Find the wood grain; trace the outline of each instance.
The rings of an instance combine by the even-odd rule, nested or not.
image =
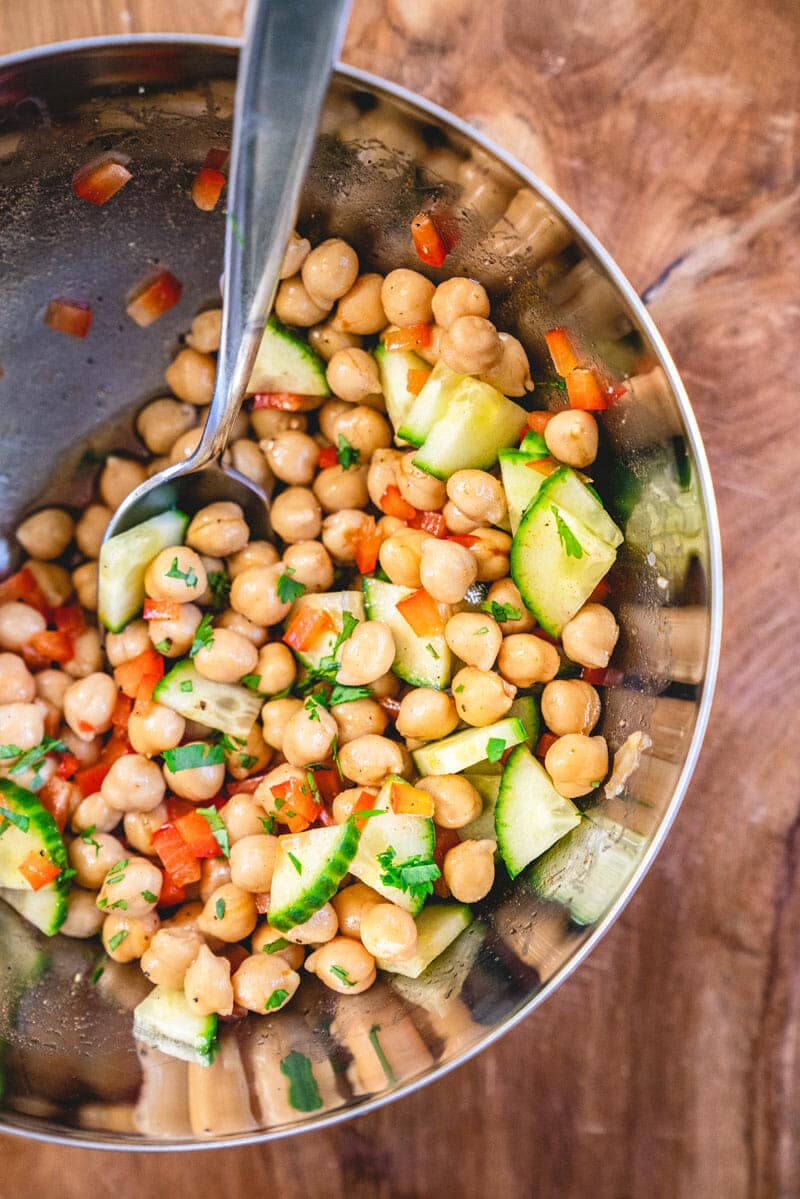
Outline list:
[[[607,0],[601,7],[578,0],[356,0],[344,58],[420,92],[486,130],[541,173],[589,223],[649,302],[693,397],[716,481],[726,558],[727,621],[719,689],[705,749],[678,823],[633,903],[587,963],[543,1008],[477,1059],[409,1099],[327,1132],[266,1146],[194,1156],[124,1158],[5,1140],[0,1143],[3,1190],[63,1196],[197,1193],[235,1198],[259,1192],[294,1197],[557,1196],[561,1199],[724,1199],[800,1195],[798,1016],[800,1012],[800,810],[795,761],[800,735],[800,667],[796,649],[800,539],[795,369],[800,261],[796,143],[800,8],[783,0]],[[242,6],[237,0],[29,0],[24,6],[1,0],[0,33],[4,52],[65,37],[171,29],[237,34]]]

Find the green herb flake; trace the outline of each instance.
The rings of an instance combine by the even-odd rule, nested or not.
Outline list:
[[[279,576],[276,589],[278,598],[281,603],[291,603],[304,594],[307,589],[305,584],[293,580],[290,576],[296,572],[293,568],[286,568],[286,571]]]
[[[198,577],[192,566],[186,571],[181,571],[178,567],[178,559],[177,556],[173,559],[169,570],[165,573],[165,577],[170,578],[180,579],[186,582],[187,587],[196,588],[198,584]]]
[[[506,748],[506,743],[505,739],[492,737],[487,741],[486,753],[487,759],[492,762],[497,762],[502,756]]]
[[[191,693],[193,690],[193,684],[191,680],[185,680],[180,683],[180,691],[184,693]]]
[[[101,897],[96,901],[96,905],[98,909],[104,910],[108,905],[108,901],[105,897]]]
[[[155,644],[155,649],[160,653],[164,655],[168,655],[172,644],[171,639],[165,639]]]
[[[195,809],[208,823],[224,857],[230,858],[230,843],[228,830],[215,806],[208,807]]]
[[[263,829],[265,834],[270,835],[274,834],[275,821],[274,817],[271,816],[267,817],[259,817]]]
[[[551,511],[555,517],[558,534],[560,540],[567,557],[581,559],[584,555],[584,549],[568,525],[561,516],[559,511],[555,505],[551,505]]]
[[[458,694],[462,693],[465,689],[465,685],[463,684],[459,684],[459,685],[455,687],[454,691],[457,695]]]
[[[246,674],[240,680],[241,684],[251,690],[256,692],[260,689],[261,678],[261,674]]]
[[[339,433],[338,440],[337,458],[339,463],[344,470],[348,470],[359,465],[360,459],[360,451],[351,445],[343,435]]]
[[[302,875],[303,871],[303,867],[302,864],[296,856],[290,852],[288,852],[287,855],[298,875]]]
[[[346,985],[351,987],[355,985],[355,981],[350,978],[346,969],[338,965],[335,964],[330,966],[330,973],[337,977]]]
[[[331,707],[345,703],[353,702],[359,699],[372,697],[373,692],[372,688],[365,686],[349,686],[336,683],[333,688],[328,699],[328,705]]]
[[[105,964],[101,962],[95,968],[90,976],[89,981],[91,985],[96,985],[105,970]]]
[[[191,658],[194,658],[201,648],[210,648],[213,644],[212,614],[206,613],[202,618],[200,623],[197,628],[189,653]]]
[[[440,655],[431,643],[426,643],[425,647],[435,660],[440,660]]]
[[[474,635],[481,635],[488,634],[489,630],[488,626],[484,626],[478,629]]]
[[[209,589],[211,590],[213,599],[212,604],[215,612],[221,612],[227,605],[228,599],[232,585],[231,580],[225,570],[209,571],[207,577]]]
[[[128,911],[128,902],[124,899],[120,899],[112,903],[109,907],[109,911],[117,910]]]
[[[288,1099],[291,1106],[297,1111],[308,1112],[320,1109],[323,1103],[309,1058],[293,1049],[280,1063],[280,1071],[289,1081]]]
[[[370,1028],[369,1035],[369,1040],[383,1069],[388,1083],[394,1085],[397,1080],[395,1075],[382,1048],[378,1039],[378,1034],[381,1030],[380,1024],[375,1024]]]
[[[211,744],[204,742],[200,742],[177,747],[164,751],[162,756],[169,771],[175,773],[185,770],[221,764],[225,763],[225,752],[222,744]]]
[[[86,844],[95,848],[95,856],[98,857],[101,847],[100,843],[95,839],[94,835],[96,831],[96,825],[93,824],[80,834],[80,839]]]
[[[106,882],[116,883],[123,875],[124,871],[130,863],[130,858],[124,858],[115,863],[108,871],[106,877]]]
[[[114,952],[122,943],[128,935],[129,930],[125,929],[122,929],[111,937],[108,943],[110,952]]]
[[[336,769],[339,780],[342,781],[344,777],[339,758],[338,747],[338,734],[334,736],[331,748],[331,754],[332,760]]]
[[[386,886],[393,886],[408,892],[415,898],[424,898],[433,891],[433,882],[440,877],[441,872],[433,860],[427,860],[416,855],[399,864],[395,863],[396,850],[390,845],[386,850],[377,855],[377,861],[384,871],[381,875],[381,882]]]
[[[263,951],[268,955],[272,955],[290,946],[290,942],[285,937],[278,937],[276,940],[264,946]]]
[[[28,816],[22,813],[12,811],[4,807],[0,807],[0,815],[10,824],[15,826],[23,833],[28,831],[30,820]]]
[[[141,893],[142,898],[148,903],[155,904],[158,902],[158,896],[149,890],[143,890]]]
[[[374,809],[364,810],[356,809],[351,815],[350,819],[364,819],[376,816],[382,816],[387,815],[387,809]]]
[[[214,908],[215,912],[215,916],[217,920],[222,920],[225,914],[226,906],[224,898],[221,897],[216,900]]]
[[[289,993],[285,989],[279,988],[274,990],[265,1003],[265,1010],[268,1011],[280,1008],[289,997]]]
[[[319,721],[320,718],[318,710],[318,706],[324,706],[316,696],[309,696],[304,705],[305,710],[308,712],[310,721]]]
[[[48,753],[67,750],[65,744],[60,740],[49,737],[45,737],[38,745],[24,752],[18,746],[9,744],[0,746],[0,759],[19,758],[9,770],[9,775],[17,775],[23,773],[28,769],[37,770]],[[43,780],[34,780],[34,785],[38,785]]]
[[[257,763],[257,757],[253,755],[244,753],[239,753],[239,766],[244,770],[248,771]]]
[[[485,601],[481,606],[481,610],[486,612],[492,616],[494,620],[499,623],[520,620],[523,614],[521,610],[509,603],[498,603],[495,601]]]

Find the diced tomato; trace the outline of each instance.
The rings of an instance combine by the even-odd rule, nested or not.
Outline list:
[[[442,513],[438,511],[428,510],[423,511],[417,511],[413,519],[409,521],[410,526],[416,529],[420,529],[438,538],[442,538],[446,536],[447,530],[445,519]]]
[[[166,797],[165,803],[167,811],[167,823],[175,823],[182,816],[186,815],[187,813],[195,810],[195,805],[186,800],[171,794]]]
[[[545,338],[555,368],[559,375],[565,377],[578,366],[578,359],[576,355],[568,332],[563,328],[557,328],[546,332]]]
[[[463,546],[466,548],[471,548],[480,541],[479,537],[469,534],[449,534],[447,539]]]
[[[202,166],[198,171],[192,186],[192,199],[197,208],[203,211],[212,211],[216,206],[226,182],[225,176],[220,170],[207,166]]]
[[[184,886],[178,885],[167,871],[162,871],[162,884],[159,896],[158,905],[159,908],[171,907],[183,902],[186,897],[186,891]]]
[[[108,155],[86,164],[77,170],[73,176],[72,183],[73,192],[80,198],[99,206],[104,204],[126,185],[133,176],[123,163],[112,156]]]
[[[147,327],[179,302],[182,292],[182,284],[169,270],[161,270],[155,276],[149,275],[137,285],[129,296],[126,312],[139,327]]]
[[[411,232],[416,253],[420,260],[427,265],[434,267],[440,267],[444,264],[448,251],[448,246],[437,228],[433,218],[429,213],[421,212],[411,221]]]
[[[17,601],[22,602],[36,609],[49,620],[50,610],[46,598],[40,588],[33,573],[27,566],[5,580],[0,584],[0,604]]]
[[[596,411],[606,409],[609,405],[611,397],[609,393],[603,390],[594,371],[583,368],[575,368],[566,377],[567,391],[571,408],[586,411]]]
[[[205,817],[198,813],[195,808],[174,820],[174,826],[187,844],[196,858],[215,858],[222,855],[222,851]]]
[[[200,880],[201,874],[200,862],[173,823],[167,822],[155,831],[152,837],[153,847],[174,884],[181,887]]]
[[[325,767],[314,768],[314,780],[322,798],[326,803],[330,803],[342,791],[342,785],[337,772],[333,769]]]
[[[554,734],[547,732],[542,734],[536,746],[535,752],[537,757],[544,759],[549,749],[558,739]]]
[[[413,350],[430,346],[432,342],[432,326],[427,323],[417,323],[388,331],[383,338],[385,348],[389,351],[398,351]]]
[[[45,856],[43,851],[35,851],[30,852],[18,867],[20,872],[33,890],[37,892],[50,883],[60,874],[61,868]]]
[[[124,694],[132,699],[142,698],[147,699],[151,698],[153,689],[164,673],[164,659],[151,647],[135,657],[121,664],[114,669],[115,681]]]
[[[417,510],[403,498],[399,488],[391,483],[380,498],[379,508],[387,515],[406,521],[411,521],[417,514]]]
[[[381,532],[377,527],[373,517],[365,517],[357,534],[353,539],[356,564],[362,575],[372,572],[377,565],[379,552],[383,539]]]
[[[173,621],[179,619],[181,605],[179,601],[164,599],[154,599],[148,598],[144,600],[143,613],[143,619],[156,621],[165,620]]]
[[[433,858],[441,873],[440,877],[433,882],[434,894],[441,898],[448,898],[451,894],[444,878],[444,858],[449,851],[461,842],[456,830],[435,826],[435,844]]]
[[[113,728],[118,735],[126,735],[132,707],[133,706],[132,699],[123,692],[117,695],[111,719]]]
[[[417,368],[410,368],[407,373],[407,379],[406,386],[408,391],[413,395],[418,395],[430,377],[431,373],[431,369]]]
[[[396,814],[412,814],[432,818],[434,814],[434,804],[433,797],[426,792],[409,784],[394,782],[391,788],[391,806]]]
[[[86,621],[81,607],[77,604],[55,607],[52,615],[53,621],[58,631],[72,637],[79,635],[86,630]]]
[[[330,614],[324,609],[307,604],[303,606],[296,612],[283,636],[282,640],[292,648],[299,652],[307,651],[324,633],[335,632],[336,626]]]
[[[593,686],[618,686],[624,678],[624,672],[612,667],[600,668],[595,668],[583,667],[581,671],[581,679],[588,682]]]
[[[79,300],[61,297],[56,297],[50,301],[45,315],[44,322],[49,328],[76,338],[83,339],[88,335],[92,320],[92,311],[89,304]]]
[[[288,825],[292,832],[303,830],[294,826],[301,821],[306,828],[315,822],[320,812],[320,806],[315,799],[308,784],[293,778],[270,788],[274,797],[283,801],[279,809],[277,804],[277,820]]]
[[[329,446],[322,449],[319,456],[319,465],[320,469],[326,469],[336,465],[338,461],[338,452],[336,447]]]
[[[396,608],[418,637],[429,638],[443,635],[444,623],[438,604],[424,588],[420,588],[411,595],[397,603]]]
[[[71,814],[74,787],[62,777],[56,775],[45,783],[38,792],[38,800],[53,817],[60,831],[62,833]]]
[[[530,430],[543,434],[549,422],[554,414],[549,412],[539,411],[533,411],[528,413],[527,420],[527,429],[523,428],[522,437]]]
[[[65,752],[61,754],[57,771],[57,777],[64,779],[69,779],[73,777],[79,768],[79,762],[76,756],[68,752]]]
[[[270,903],[270,894],[267,892],[265,893],[256,893],[254,897],[257,914],[264,915],[268,914]]]
[[[586,602],[601,604],[607,599],[610,593],[611,589],[610,585],[606,578],[602,578],[597,584]]]
[[[68,662],[73,656],[73,646],[71,637],[64,633],[54,630],[45,630],[32,635],[29,642],[33,651],[49,661],[54,661],[62,664]]]
[[[252,405],[253,410],[266,409],[275,409],[292,412],[301,411],[305,405],[308,397],[300,394],[284,392],[276,392],[272,393],[254,393]]]
[[[115,733],[106,743],[97,762],[93,765],[78,771],[74,777],[75,781],[84,797],[95,793],[100,790],[101,784],[115,761],[120,757],[132,751],[127,739],[119,736]]]

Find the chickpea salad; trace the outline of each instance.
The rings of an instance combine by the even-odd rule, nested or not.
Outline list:
[[[135,429],[148,456],[106,455],[97,472],[95,497],[78,513],[51,506],[26,518],[16,531],[26,564],[0,586],[0,896],[43,933],[100,939],[109,959],[137,963],[154,988],[134,1011],[135,1036],[172,1054],[203,1063],[213,1060],[220,1022],[278,1011],[291,1003],[306,973],[341,996],[360,994],[384,974],[417,980],[458,939],[491,889],[525,872],[529,886],[552,898],[550,863],[585,821],[580,806],[610,774],[607,741],[594,733],[618,632],[606,580],[623,537],[592,485],[600,411],[610,390],[582,363],[579,342],[566,328],[546,332],[566,407],[553,413],[534,409],[529,362],[521,342],[492,323],[489,295],[478,281],[455,276],[437,285],[416,269],[361,274],[355,250],[336,237],[315,246],[295,233],[228,455],[228,462],[270,494],[275,543],[253,539],[240,506],[215,502],[192,514],[171,509],[103,542],[113,510],[149,475],[194,452],[213,389],[222,313],[202,311],[165,375],[169,393],[140,410]],[[435,258],[414,230],[423,263]]]

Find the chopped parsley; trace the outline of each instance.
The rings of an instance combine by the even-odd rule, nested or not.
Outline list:
[[[122,929],[111,937],[108,943],[109,949],[112,953],[121,945],[128,935],[128,929]]]
[[[265,1003],[265,1010],[268,1011],[280,1008],[284,1002],[288,999],[289,993],[285,989],[279,988],[274,990]]]
[[[185,770],[221,764],[225,762],[225,752],[222,744],[211,744],[200,742],[165,750],[162,756],[167,767],[173,774]]]
[[[107,873],[105,882],[113,884],[119,882],[124,875],[124,871],[130,863],[130,858],[124,858],[114,864]]]
[[[96,830],[96,825],[93,824],[80,834],[80,839],[86,844],[95,848],[95,856],[98,857],[101,847],[100,843],[95,839],[94,834]]]
[[[194,809],[208,822],[213,835],[225,858],[230,858],[230,843],[228,831],[219,813],[215,807],[210,807]]]
[[[224,898],[221,897],[216,900],[214,909],[215,911],[215,916],[217,920],[222,920],[225,914],[226,906]]]
[[[567,557],[581,559],[584,555],[584,549],[566,522],[564,521],[555,505],[551,505],[551,511],[555,517],[558,534],[560,540]]]
[[[431,643],[426,643],[425,647],[435,660],[440,660],[440,655]]]
[[[273,816],[259,818],[265,834],[269,835],[273,834],[275,825],[275,820]]]
[[[212,601],[215,612],[221,612],[227,605],[228,598],[231,588],[231,580],[225,570],[209,571],[207,577],[209,587],[212,593],[213,601]]]
[[[192,645],[189,652],[191,659],[203,648],[210,648],[213,644],[212,614],[206,613],[202,618],[195,633]]]
[[[198,584],[198,577],[192,566],[186,571],[181,571],[178,567],[178,559],[177,556],[173,559],[169,570],[165,573],[165,577],[184,580],[189,588],[196,588]]]
[[[305,593],[307,589],[305,584],[293,580],[290,576],[296,573],[292,567],[287,567],[285,572],[280,575],[278,580],[276,589],[278,598],[282,603],[291,603]]]
[[[288,852],[287,855],[297,873],[300,875],[302,874],[303,870],[302,864],[296,856],[290,852]]]
[[[495,601],[487,601],[481,604],[481,610],[486,612],[492,616],[498,623],[521,619],[523,614],[520,609],[509,603],[499,603]]]
[[[322,805],[322,800],[320,794],[315,778],[315,773],[313,769],[306,769],[306,781],[312,797],[318,805]]]
[[[465,684],[458,684],[454,689],[454,693],[458,694],[462,693],[465,689]]]
[[[288,1099],[291,1106],[297,1111],[308,1112],[318,1110],[324,1105],[313,1071],[310,1059],[293,1049],[280,1063],[280,1071],[289,1081]]]
[[[119,910],[128,911],[128,902],[124,899],[119,899],[110,905],[109,911],[115,910]]]
[[[489,630],[488,626],[484,626],[478,629],[474,635],[479,635],[488,634]]]
[[[352,467],[358,467],[360,460],[360,451],[351,445],[343,435],[339,433],[338,440],[337,458],[339,463],[344,470],[348,470]]]
[[[0,817],[4,818],[4,827],[8,824],[14,825],[22,832],[27,832],[29,827],[30,821],[29,817],[22,813],[14,812],[4,807],[0,807]]]
[[[441,871],[432,859],[426,860],[416,855],[399,864],[395,863],[396,850],[390,845],[386,850],[377,855],[378,864],[382,867],[381,882],[386,886],[393,886],[408,892],[415,898],[424,898],[433,891],[433,882],[440,877]]]
[[[337,977],[346,985],[351,987],[355,985],[355,981],[350,978],[347,969],[335,964],[330,966],[330,973]]]
[[[263,952],[269,955],[275,954],[281,950],[289,947],[290,943],[285,937],[278,937],[276,940],[263,947]]]
[[[96,965],[89,979],[91,985],[96,985],[105,970],[105,963],[102,961]]]
[[[363,698],[367,698],[373,695],[372,688],[365,686],[348,686],[336,683],[333,688],[328,699],[328,706],[332,707],[341,704],[351,702]]]
[[[492,762],[497,762],[501,757],[506,748],[506,741],[501,738],[492,737],[487,741],[486,753],[487,759]]]
[[[381,1025],[375,1024],[370,1028],[369,1035],[369,1040],[383,1069],[387,1079],[390,1084],[395,1084],[397,1080],[395,1075],[381,1046],[377,1035],[381,1030]]]
[[[240,679],[240,683],[244,686],[253,691],[259,691],[261,680],[261,674],[246,674]]]
[[[364,819],[376,816],[382,816],[387,814],[387,809],[373,809],[365,810],[357,809],[351,813],[351,818],[356,819]]]
[[[18,775],[29,769],[38,770],[48,753],[67,750],[65,744],[60,740],[49,737],[45,737],[38,745],[26,751],[13,744],[0,745],[0,759],[19,758],[9,770],[9,775]],[[33,780],[35,784],[41,781],[38,776]]]
[[[331,748],[331,754],[332,760],[336,769],[339,780],[343,781],[343,774],[339,758],[338,747],[338,734],[334,736]]]
[[[156,904],[158,901],[158,896],[152,892],[148,890],[143,890],[141,893],[142,898],[148,903]]]
[[[310,721],[320,721],[318,706],[325,706],[317,696],[312,695],[308,697],[304,705],[305,710],[308,712]]]
[[[155,648],[158,652],[164,655],[168,655],[172,643],[171,639],[168,638],[156,643]]]
[[[185,680],[180,683],[180,688],[181,692],[187,693],[191,693],[193,690],[193,684],[191,680]]]

